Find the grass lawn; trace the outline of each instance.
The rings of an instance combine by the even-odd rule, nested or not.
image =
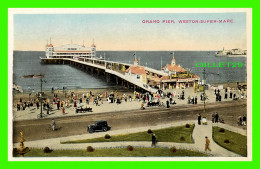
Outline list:
[[[194,129],[194,124],[190,124],[190,128],[186,128],[186,126],[181,126],[168,128],[156,130],[153,130],[157,138],[158,142],[168,142],[187,143],[193,143],[192,137],[193,127]],[[90,139],[77,140],[71,141],[61,142],[62,144],[75,143],[85,143],[104,142],[110,142],[129,141],[151,141],[152,135],[147,133],[147,131],[143,132],[141,132],[128,134],[120,135],[114,135],[109,139],[105,139],[105,137],[101,137]],[[180,138],[183,137],[182,139]]]
[[[226,129],[224,133],[218,131],[221,129],[218,127],[213,127],[213,138],[216,143],[217,143],[221,146],[231,151],[244,156],[247,156],[247,137],[237,133],[232,132]],[[229,140],[230,143],[224,143],[224,142],[226,139]]]
[[[166,157],[177,156],[181,157],[186,156],[197,156],[195,157],[203,156],[207,156],[209,155],[199,152],[197,152],[188,150],[184,150],[180,149],[175,152],[171,152],[169,148],[136,148],[135,147],[133,151],[130,151],[125,148],[113,148],[109,149],[97,149],[93,152],[88,152],[85,150],[54,150],[50,153],[44,153],[42,149],[31,149],[31,151],[27,153],[24,157]]]

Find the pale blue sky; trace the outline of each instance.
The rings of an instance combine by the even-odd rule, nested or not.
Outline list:
[[[52,38],[52,45],[57,46],[70,43],[72,39],[74,44],[82,44],[84,39],[86,46],[90,46],[94,37],[97,50],[216,50],[224,48],[239,48],[246,49],[246,13],[206,13],[202,14],[188,13],[176,13],[172,14],[14,14],[14,50],[44,50],[47,39]],[[220,20],[233,19],[234,23],[230,23],[186,24],[179,24],[177,20]],[[145,24],[141,22],[144,20],[151,20],[175,20],[175,24],[160,23],[158,24]]]

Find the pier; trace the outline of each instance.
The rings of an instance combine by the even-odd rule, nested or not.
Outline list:
[[[132,74],[132,75],[128,74],[127,71],[130,67],[135,65],[130,64],[104,60],[92,58],[79,57],[74,59],[70,58],[41,58],[41,61],[46,64],[65,64],[74,65],[83,69],[85,69],[93,73],[95,73],[99,75],[102,74],[106,77],[107,81],[111,80],[111,79],[115,80],[116,84],[127,88],[140,89],[148,92],[155,93],[159,90],[157,89],[152,87],[148,85],[147,81],[148,81],[150,76],[156,76],[160,77],[164,76],[168,76],[168,74],[164,72],[143,66],[137,66],[145,69],[145,76],[140,79],[139,75]]]

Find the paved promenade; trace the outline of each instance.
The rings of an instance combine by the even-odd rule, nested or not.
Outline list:
[[[133,100],[132,102],[126,101],[128,102],[122,101],[122,103],[121,104],[111,103],[106,102],[108,101],[103,101],[103,105],[100,101],[98,106],[97,106],[91,102],[87,106],[85,98],[84,100],[83,98],[83,102],[82,106],[85,108],[86,107],[91,107],[93,111],[94,112],[86,112],[90,114],[109,112],[121,111],[134,110],[140,109],[142,102],[137,100]],[[65,107],[65,114],[62,114],[62,110],[57,110],[57,106],[51,104],[50,106],[52,110],[51,110],[49,115],[46,114],[46,110],[43,111],[44,115],[44,118],[51,118],[69,116],[73,116],[84,115],[87,113],[75,113],[76,108],[73,107],[73,103],[72,105],[71,103],[69,108]],[[23,111],[17,111],[15,107],[13,109],[13,119],[16,120],[22,120],[37,119],[37,117],[40,113],[40,109],[36,109],[35,104],[33,107],[27,108]],[[181,93],[183,91],[180,89],[174,89],[175,94],[176,93],[175,97],[173,97],[173,99],[177,104],[173,106],[172,104],[171,107],[187,105],[187,100],[188,96],[192,97],[193,96],[197,96],[198,102],[198,104],[203,104],[203,101],[200,100],[200,92],[196,93],[193,92],[193,88],[188,88],[184,90],[185,92],[185,100],[179,100],[177,96],[177,95]],[[214,92],[214,90],[207,90],[206,93],[208,97],[207,101],[206,99],[206,104],[210,103],[214,103],[216,102],[216,98]],[[222,102],[232,101],[232,99],[224,99],[224,95],[225,91],[221,89],[220,93],[222,94]],[[165,103],[163,104],[166,105],[166,101],[170,99],[168,98],[164,98],[166,99],[160,99],[160,100]],[[237,93],[238,96],[239,91],[235,91],[234,89],[233,93]],[[195,105],[189,104],[189,106],[193,107]],[[47,98],[51,100],[54,98]],[[86,93],[89,92],[86,89]],[[77,102],[78,104],[78,99]]]

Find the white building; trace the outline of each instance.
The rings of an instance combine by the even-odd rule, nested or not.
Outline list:
[[[161,69],[164,71],[164,72],[169,74],[169,76],[176,75],[181,73],[185,73],[187,72],[184,68],[179,65],[177,65],[175,60],[174,56],[173,56],[171,64],[168,64]]]
[[[137,59],[135,59],[134,64],[135,65],[132,65],[126,70],[125,75],[126,77],[136,81],[143,84],[147,84],[147,75],[144,67],[142,66],[138,66],[138,62]]]
[[[51,43],[46,45],[46,57],[49,58],[74,58],[81,57],[92,58],[96,56],[96,47],[94,44],[94,43],[90,46],[92,47],[85,47],[84,45],[70,44],[65,45],[57,47],[54,47]]]

